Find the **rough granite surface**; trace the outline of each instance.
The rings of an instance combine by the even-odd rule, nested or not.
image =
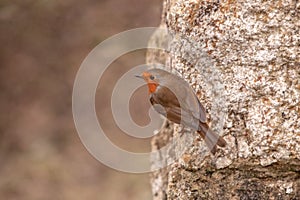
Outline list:
[[[211,127],[217,132],[224,137],[228,144],[227,148],[219,149],[216,156],[212,156],[198,135],[188,130],[184,130],[184,140],[189,140],[192,144],[178,160],[166,168],[152,174],[152,184],[154,199],[300,199],[300,19],[300,2],[295,0],[280,0],[276,1],[256,0],[248,0],[244,1],[234,0],[223,1],[215,0],[164,0],[161,26],[166,27],[171,40],[168,52],[152,50],[148,52],[147,63],[153,63],[158,62],[164,64],[168,70],[179,73],[195,90],[201,102],[205,106]],[[158,149],[167,143],[170,137],[181,135],[178,131],[180,126],[167,123],[167,127],[153,139],[152,148]],[[158,34],[153,35],[151,42],[158,43],[164,43],[165,35]],[[163,159],[153,159],[153,165],[163,161]],[[169,132],[169,137],[165,136],[165,132]]]

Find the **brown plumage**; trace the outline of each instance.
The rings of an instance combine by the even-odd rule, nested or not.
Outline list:
[[[226,141],[220,136],[212,131],[209,127],[206,122],[206,113],[205,109],[199,101],[193,90],[187,82],[177,76],[170,73],[166,71],[159,69],[150,69],[142,74],[141,76],[136,76],[144,79],[147,83],[150,97],[150,101],[156,111],[161,114],[174,123],[181,124],[185,126],[193,129],[197,131],[205,141],[211,152],[211,153],[215,154],[216,150],[216,145],[222,147],[226,147]]]

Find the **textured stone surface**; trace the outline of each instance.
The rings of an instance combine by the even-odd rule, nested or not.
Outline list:
[[[166,27],[172,39],[168,54],[151,50],[148,55],[148,62],[159,62],[165,64],[168,69],[178,72],[195,90],[201,102],[207,109],[207,114],[212,128],[225,138],[228,143],[227,148],[219,150],[216,156],[211,156],[203,143],[196,134],[191,133],[187,130],[185,136],[194,144],[181,156],[179,160],[163,171],[163,179],[157,171],[152,178],[154,185],[162,179],[161,192],[165,194],[165,199],[218,199],[224,197],[228,199],[300,199],[300,75],[300,2],[290,0],[268,1],[259,0],[239,1],[225,1],[165,0],[161,25]],[[161,35],[154,35],[151,42],[163,43],[165,38]],[[168,138],[162,137],[160,133],[154,140],[168,142]],[[175,124],[174,136],[178,135]],[[163,199],[159,197],[154,194],[155,199]]]

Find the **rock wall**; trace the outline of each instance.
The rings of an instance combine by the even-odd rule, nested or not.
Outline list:
[[[225,1],[211,0],[164,0],[161,26],[166,28],[171,39],[168,52],[163,52],[156,50],[149,50],[147,59],[148,63],[160,62],[167,68],[177,73],[190,83],[195,90],[201,102],[207,110],[207,114],[212,128],[226,139],[228,146],[223,149],[219,149],[216,156],[212,156],[198,135],[188,130],[184,130],[182,145],[188,140],[192,144],[177,161],[165,168],[152,174],[152,185],[154,199],[300,199],[300,41],[300,2],[295,0],[281,0],[275,1],[253,0],[244,1],[232,0]],[[171,138],[181,135],[178,131],[181,126],[166,123],[164,129],[153,138],[152,145],[153,149],[158,149],[168,143]],[[153,35],[151,43],[164,43],[166,36],[158,33]],[[153,159],[153,166],[163,162],[170,156],[167,154]]]

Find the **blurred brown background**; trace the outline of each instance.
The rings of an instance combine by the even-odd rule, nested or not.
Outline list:
[[[118,172],[103,165],[89,154],[80,141],[74,126],[71,109],[71,100],[73,81],[81,63],[87,54],[99,43],[112,35],[131,28],[150,26],[158,26],[160,20],[161,6],[161,0],[92,0],[84,1],[66,0],[62,1],[54,0],[0,0],[0,63],[1,114],[0,123],[0,199],[20,199],[25,200],[46,199],[70,199],[74,200],[89,199],[151,199],[151,191],[148,174],[137,175]],[[121,146],[130,150],[143,151],[149,150],[149,141],[132,141],[130,137],[125,136],[113,124],[109,107],[110,103],[108,94],[106,98],[100,97],[102,101],[97,101],[97,108],[99,120],[114,142]],[[135,65],[144,63],[145,51],[137,51],[123,56],[114,62],[100,82],[98,93],[109,93],[118,77]],[[145,123],[144,117],[147,112],[136,112],[149,106],[145,103],[133,108],[140,125]],[[145,98],[146,93],[140,92],[135,95],[137,99]]]

